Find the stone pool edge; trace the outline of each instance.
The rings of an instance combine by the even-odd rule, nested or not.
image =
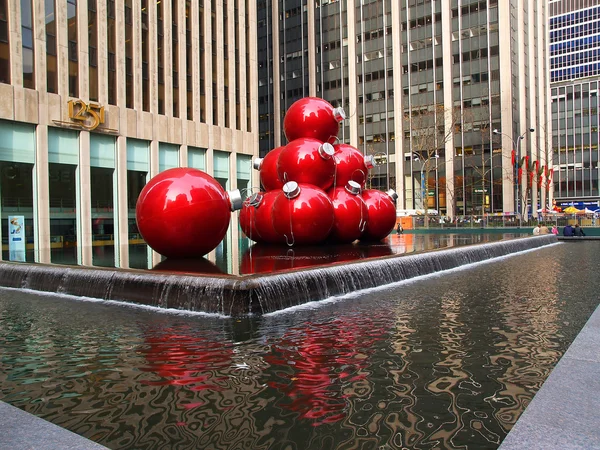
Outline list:
[[[108,450],[107,448],[79,435],[6,403],[0,401],[0,448],[15,450],[28,450],[32,449],[45,450]]]
[[[600,419],[598,413],[600,409],[600,334],[600,305],[588,320],[573,342],[517,421],[515,425],[500,445],[499,450],[518,450],[522,449],[537,450],[583,450],[600,449]]]
[[[63,294],[105,300],[112,300],[157,307],[197,312],[211,313],[235,317],[273,312],[309,302],[346,294],[459,267],[467,264],[489,260],[516,252],[544,247],[559,242],[554,234],[434,250],[418,253],[396,255],[325,266],[278,273],[251,275],[241,277],[223,276],[186,275],[90,267],[0,262],[0,286]]]

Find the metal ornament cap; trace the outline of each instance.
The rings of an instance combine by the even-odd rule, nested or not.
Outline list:
[[[296,197],[300,194],[301,190],[297,182],[293,181],[292,181],[285,183],[282,189],[284,194],[288,199],[292,199]]]
[[[356,195],[360,194],[361,190],[361,188],[360,184],[352,180],[349,180],[345,187],[346,191],[351,194]]]
[[[253,168],[256,170],[260,170],[262,163],[264,159],[265,158],[255,158],[253,161]]]
[[[398,194],[392,189],[391,189],[386,192],[390,197],[391,197],[394,202],[396,202],[398,198]]]
[[[248,204],[249,206],[258,207],[262,201],[264,196],[262,193],[258,192],[253,194],[252,195],[252,196],[248,198]]]
[[[335,150],[332,144],[326,142],[319,146],[318,152],[320,156],[324,159],[328,159],[332,158],[335,153]]]
[[[373,155],[367,155],[365,156],[364,157],[364,162],[367,169],[371,169],[378,164]]]
[[[333,109],[333,115],[335,119],[338,123],[340,123],[347,118],[346,114],[343,108],[341,107],[337,107]]]
[[[227,193],[229,197],[230,201],[230,207],[231,211],[236,211],[241,209],[243,205],[243,202],[240,190],[238,189],[234,189],[236,190],[228,191]]]

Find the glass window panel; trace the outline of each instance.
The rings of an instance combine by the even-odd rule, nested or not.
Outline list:
[[[35,155],[35,128],[30,125],[13,122],[0,121],[0,160],[5,161],[29,163],[33,164]]]
[[[229,189],[229,154],[225,152],[219,151],[214,151],[213,155],[214,167],[213,166],[214,174],[214,178],[221,184],[224,189]]]
[[[91,134],[90,145],[90,164],[92,167],[115,168],[115,138],[111,136],[107,136],[98,134]]]
[[[51,253],[51,262],[58,264],[77,264],[77,231],[76,208],[76,172],[77,166],[69,164],[49,163],[49,193],[50,215]]]
[[[205,171],[206,169],[206,157],[205,159],[206,150],[192,147],[188,147],[188,166],[194,168]]]
[[[34,232],[33,209],[33,164],[7,161],[0,161],[0,187],[1,205],[2,255],[3,260],[10,260],[9,248],[8,219],[9,216],[24,216],[25,238],[25,260],[28,262],[34,262]],[[22,254],[16,256],[20,258]]]
[[[148,142],[134,139],[127,139],[127,169],[136,171],[149,172],[149,162],[148,164],[149,157],[148,153],[149,149]]]
[[[78,132],[74,131],[55,128],[50,128],[48,134],[48,159],[50,163],[67,164],[77,165],[79,161],[79,151]]]
[[[159,143],[159,172],[172,168],[179,167],[179,146],[171,144]]]
[[[91,209],[92,231],[92,264],[96,266],[114,267],[115,263],[114,209],[113,205],[114,201],[113,191],[114,177],[114,168],[91,167]]]

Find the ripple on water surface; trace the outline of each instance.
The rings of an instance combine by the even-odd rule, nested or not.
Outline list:
[[[221,449],[442,448],[497,448],[598,303],[595,281],[600,268],[600,243],[561,244],[458,271],[348,297],[340,301],[271,316],[242,319],[164,315],[147,311],[11,290],[0,290],[0,399],[114,449],[215,448]],[[576,277],[571,261],[578,261]]]

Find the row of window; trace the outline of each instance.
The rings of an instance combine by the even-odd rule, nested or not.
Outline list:
[[[578,11],[568,14],[562,16],[554,17],[550,18],[550,26],[551,30],[558,28],[566,27],[586,21],[596,20],[600,19],[600,7],[595,7],[590,9]]]
[[[600,48],[596,48],[598,49],[594,49],[574,54],[567,55],[556,57],[551,58],[551,69],[556,69],[570,66],[579,65],[590,62],[598,61],[600,54]]]
[[[558,42],[572,39],[600,32],[600,21],[596,21],[584,24],[550,32],[550,43]]]
[[[551,82],[555,82],[575,79],[580,78],[585,78],[591,76],[600,75],[600,63],[592,63],[577,67],[571,67],[563,69],[553,70],[551,72]]]
[[[592,36],[588,36],[575,40],[558,43],[550,45],[550,56],[554,56],[578,51],[600,46],[600,35],[596,35]]]

